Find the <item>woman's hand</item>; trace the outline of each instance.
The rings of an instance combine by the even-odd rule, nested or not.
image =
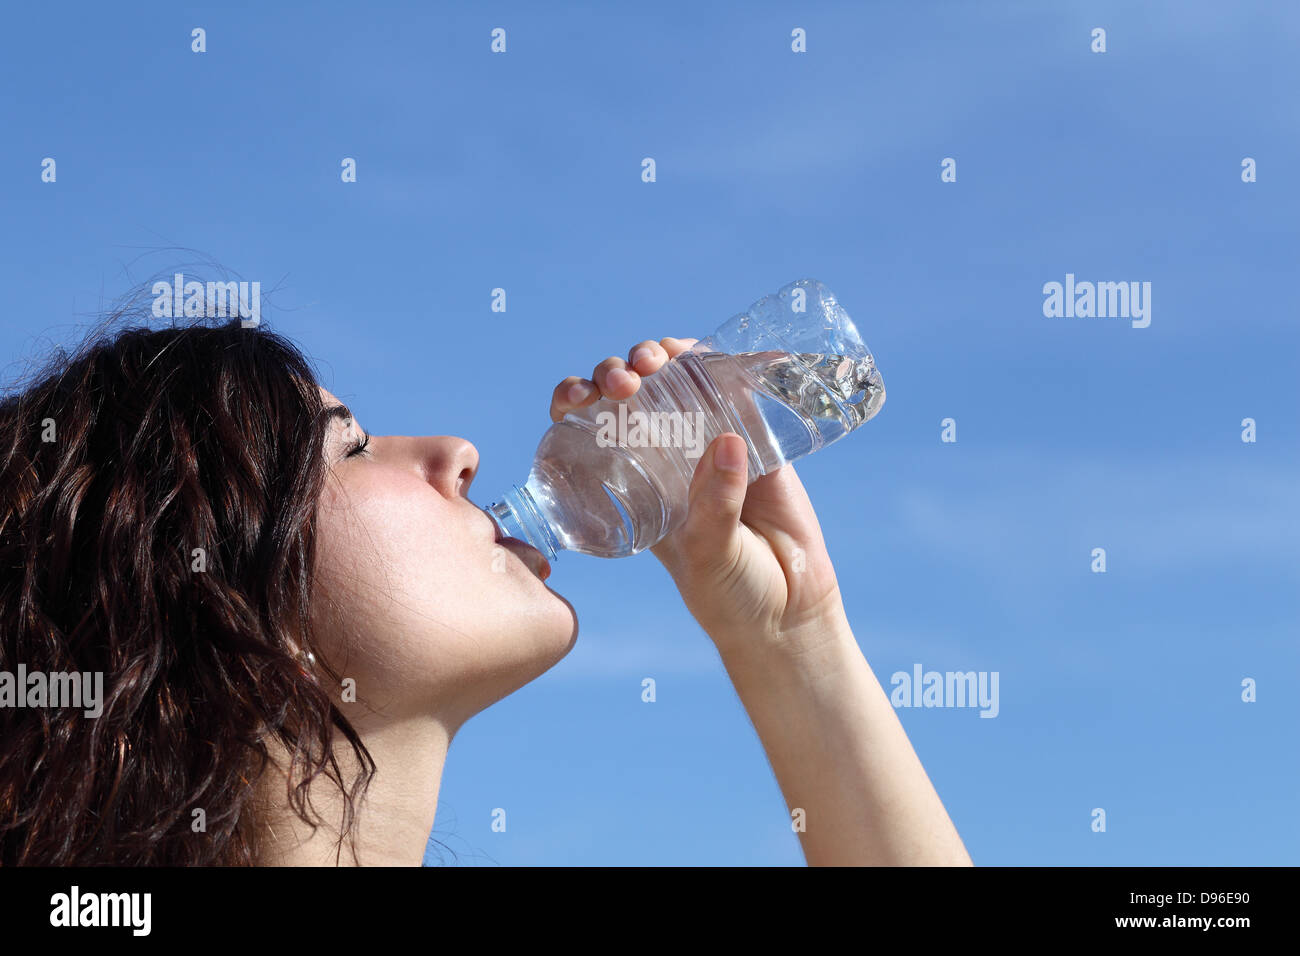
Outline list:
[[[671,574],[689,610],[725,656],[732,651],[779,649],[801,654],[848,630],[838,586],[813,506],[790,464],[748,485],[746,444],[741,437],[731,432],[718,436],[700,458],[690,486],[688,516],[683,524],[651,550]],[[641,377],[653,374],[672,357],[688,349],[696,340],[667,337],[658,342],[646,341],[632,347],[626,360],[611,356],[596,366],[590,379],[568,376],[554,390],[550,412],[553,421],[602,397],[622,401],[637,392]]]

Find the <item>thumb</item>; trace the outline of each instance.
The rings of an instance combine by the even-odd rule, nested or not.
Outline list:
[[[748,448],[743,438],[731,431],[720,435],[712,442],[697,466],[690,485],[688,515],[682,529],[681,541],[689,562],[697,566],[702,565],[723,566],[734,560],[739,544],[740,517],[748,484]]]

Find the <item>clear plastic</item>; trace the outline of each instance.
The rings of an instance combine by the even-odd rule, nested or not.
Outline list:
[[[872,356],[847,313],[823,284],[802,278],[761,299],[643,380],[636,394],[623,401],[601,399],[554,424],[541,438],[528,479],[485,509],[504,536],[526,541],[552,561],[562,549],[604,557],[624,557],[654,546],[685,520],[690,480],[702,452],[718,435],[731,430],[747,440],[750,481],[837,441],[876,415],[885,401],[885,389]]]

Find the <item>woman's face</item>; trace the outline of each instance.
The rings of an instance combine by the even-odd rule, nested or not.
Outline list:
[[[453,732],[469,717],[544,673],[572,648],[578,631],[573,607],[542,583],[550,568],[535,550],[497,544],[494,522],[466,497],[478,466],[477,450],[461,438],[369,436],[330,392],[320,390],[327,408],[336,407],[324,451],[329,471],[318,507],[316,584],[312,614],[319,645],[342,677],[356,680],[356,699],[382,719],[435,715]]]

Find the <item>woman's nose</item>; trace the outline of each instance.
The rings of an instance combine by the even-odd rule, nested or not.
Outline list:
[[[479,456],[475,447],[467,440],[453,436],[431,436],[415,439],[425,480],[446,497],[466,495],[478,468]]]

